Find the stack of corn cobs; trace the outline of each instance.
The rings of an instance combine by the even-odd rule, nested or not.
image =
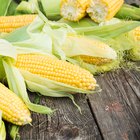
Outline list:
[[[81,113],[80,107],[75,102],[73,96],[74,93],[92,94],[101,91],[93,75],[104,73],[108,71],[115,70],[123,67],[132,68],[136,67],[134,61],[140,61],[140,8],[124,4],[124,0],[45,0],[40,1],[34,0],[30,0],[28,1],[22,1],[18,5],[16,2],[13,12],[1,15],[0,20],[0,81],[1,79],[0,88],[0,118],[0,139],[4,140],[6,135],[4,123],[1,119],[5,120],[16,125],[23,125],[32,123],[31,115],[29,110],[36,112],[50,115],[55,111],[45,106],[35,104],[30,101],[28,96],[27,89],[33,92],[37,92],[45,96],[56,97],[69,97]],[[3,84],[4,83],[8,84],[9,89]]]

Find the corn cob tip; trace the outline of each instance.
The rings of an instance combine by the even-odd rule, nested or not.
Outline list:
[[[29,111],[27,107],[23,102],[16,94],[11,91],[6,87],[2,84],[0,82],[0,109],[2,112],[2,118],[7,121],[17,125],[24,125],[30,123],[32,121],[30,112]]]
[[[87,13],[88,13],[92,20],[94,20],[94,21],[99,23],[104,21],[109,20],[115,16],[115,15],[119,10],[123,4],[124,2],[124,0],[91,0],[91,1],[87,9]]]
[[[62,0],[61,3],[61,13],[62,17],[63,17],[68,20],[73,21],[78,21],[86,15],[86,9],[89,3],[89,0]]]

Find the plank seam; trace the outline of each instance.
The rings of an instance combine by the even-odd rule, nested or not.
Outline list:
[[[96,124],[97,124],[97,127],[98,129],[102,140],[104,140],[104,138],[102,132],[100,128],[96,117],[93,110],[92,109],[89,99],[87,97],[86,101],[87,99],[87,103],[89,107],[89,108],[94,119]]]

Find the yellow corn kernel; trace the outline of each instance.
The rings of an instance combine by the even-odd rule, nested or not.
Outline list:
[[[0,82],[0,109],[2,112],[2,118],[9,122],[10,122],[17,125],[24,125],[30,123],[32,121],[30,116],[31,116],[29,111],[25,104],[23,102],[16,94],[11,91],[6,87],[2,84]]]
[[[88,71],[77,66],[62,60],[55,59],[49,56],[38,54],[19,54],[17,58],[16,67],[20,69],[28,71],[34,74],[36,74],[49,79],[52,80],[66,84],[83,89],[88,90],[93,90],[95,89],[96,81],[93,77],[93,75]]]
[[[73,21],[78,21],[86,15],[86,11],[87,7],[89,4],[90,0],[62,0],[61,3],[60,8],[61,6],[61,13],[62,17],[63,17],[68,20]]]
[[[136,40],[140,41],[140,27],[138,27],[134,30],[134,34],[136,38]]]
[[[10,32],[16,29],[29,24],[34,20],[37,15],[19,15],[17,16],[1,16],[0,19],[0,32]]]
[[[124,0],[91,0],[91,1],[87,9],[87,12],[93,21],[94,19],[94,21],[99,23],[101,22],[109,20],[113,18],[119,10],[123,4],[124,2]]]
[[[79,56],[75,56],[78,58],[82,59],[84,62],[95,65],[101,65],[112,62],[112,60],[111,59],[103,58],[95,57],[83,55]]]

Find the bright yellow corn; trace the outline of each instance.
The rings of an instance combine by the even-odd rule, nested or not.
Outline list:
[[[112,60],[110,59],[105,58],[95,57],[83,55],[79,56],[75,56],[78,58],[78,57],[84,61],[84,62],[95,65],[101,65],[112,62]]]
[[[96,81],[93,77],[93,75],[88,71],[77,66],[62,60],[55,59],[51,57],[45,55],[35,54],[19,54],[17,58],[16,67],[20,69],[28,71],[34,74],[36,74],[49,79],[52,80],[66,84],[83,89],[87,90],[91,90],[95,89]]]
[[[134,34],[137,40],[140,41],[140,27],[138,27],[134,30]]]
[[[31,116],[29,111],[25,104],[23,102],[16,94],[11,91],[6,87],[2,84],[0,82],[0,110],[2,111],[2,115],[3,119],[5,119],[7,121],[17,125],[24,125],[30,123],[32,121],[30,116]]]
[[[68,20],[73,21],[78,21],[86,15],[86,11],[87,7],[89,4],[90,0],[62,0],[61,3],[61,7],[60,5],[61,9],[61,13],[62,17],[63,17]]]
[[[37,15],[19,15],[17,16],[1,16],[0,19],[0,32],[10,32],[16,29],[29,24],[34,20]]]
[[[93,21],[94,19],[94,21],[99,23],[101,22],[109,20],[114,17],[121,7],[123,5],[124,1],[125,0],[91,0],[91,1],[87,9],[87,12]]]

